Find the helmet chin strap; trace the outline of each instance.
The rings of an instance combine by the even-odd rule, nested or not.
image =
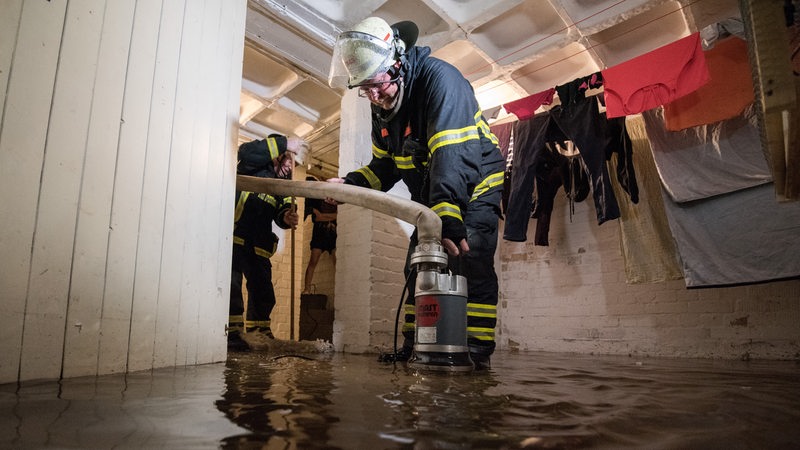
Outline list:
[[[404,95],[404,80],[401,76],[397,81],[398,85],[398,90],[395,97],[394,102],[390,110],[382,109],[379,114],[379,118],[384,122],[389,122],[395,117],[399,110],[402,104],[402,100]]]

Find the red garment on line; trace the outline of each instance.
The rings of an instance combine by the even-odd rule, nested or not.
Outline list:
[[[550,88],[546,90],[503,105],[507,112],[515,114],[519,120],[525,120],[534,116],[537,109],[542,105],[548,105],[552,103],[555,91],[555,88]]]
[[[731,37],[722,41],[718,41],[713,48],[705,52],[707,64],[711,79],[708,83],[697,90],[664,106],[664,119],[667,130],[678,131],[691,127],[719,122],[740,115],[754,100],[754,92],[746,42],[738,37]]]
[[[710,77],[706,63],[705,56],[701,46],[699,31],[684,38],[613,67],[601,71],[604,81],[604,94],[607,118],[612,118],[639,113],[670,102],[695,91],[709,81]]]

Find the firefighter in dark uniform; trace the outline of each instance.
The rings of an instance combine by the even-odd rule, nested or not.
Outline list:
[[[496,309],[498,298],[498,283],[494,265],[505,162],[496,140],[483,116],[470,84],[455,67],[430,55],[430,48],[414,46],[419,31],[414,23],[406,21],[389,26],[382,18],[369,17],[339,36],[335,45],[329,80],[330,85],[357,88],[360,96],[368,98],[372,104],[372,160],[368,165],[332,181],[387,191],[400,179],[406,184],[413,200],[430,207],[442,219],[442,244],[449,255],[453,272],[466,276],[468,285],[468,343],[471,357],[478,368],[488,368],[495,345]],[[383,360],[395,361],[406,360],[411,356],[414,336],[414,305],[409,303],[405,308],[404,348],[396,354],[382,355]],[[416,232],[412,235],[409,257],[416,245]]]
[[[242,331],[263,333],[266,337],[274,338],[270,325],[270,315],[276,303],[270,258],[277,249],[278,237],[272,230],[272,222],[284,229],[295,228],[300,221],[291,198],[241,191],[237,191],[234,218],[234,228],[228,332],[228,347],[232,350],[247,350],[247,345],[241,336]],[[301,164],[308,150],[307,144],[302,140],[273,134],[264,139],[244,143],[239,148],[237,174],[290,180],[294,163]],[[247,280],[248,306],[245,320],[242,287],[243,277]]]

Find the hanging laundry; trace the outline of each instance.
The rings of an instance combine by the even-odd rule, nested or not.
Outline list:
[[[508,195],[510,187],[511,165],[508,161],[509,159],[509,148],[513,126],[513,122],[506,122],[506,123],[490,126],[490,131],[494,134],[498,141],[498,145],[504,158],[507,162],[504,175],[504,187],[501,200],[501,208],[504,215],[508,205]]]
[[[586,96],[586,91],[592,89],[596,89],[603,86],[603,80],[602,75],[599,71],[590,75],[575,79],[570,82],[560,85],[555,88],[560,100],[561,105],[566,105],[576,103],[582,101]]]
[[[511,169],[511,181],[506,186],[509,190],[508,207],[506,211],[506,219],[503,238],[510,241],[523,242],[527,240],[527,230],[533,208],[534,190],[537,178],[537,166],[542,157],[542,153],[546,151],[545,144],[551,142],[568,140],[565,135],[552,119],[549,113],[545,113],[514,123],[513,136],[513,159]]]
[[[601,71],[604,81],[604,95],[607,117],[612,118],[635,114],[673,101],[695,91],[708,82],[710,78],[700,40],[699,32],[695,32],[687,37],[615,66]]]
[[[721,41],[717,41],[714,47],[704,52],[711,80],[694,92],[664,105],[664,116],[667,130],[679,131],[687,128],[716,122],[734,117],[742,113],[746,107],[754,102],[754,92],[746,42],[738,37],[730,37]]]
[[[501,123],[503,124],[493,125],[490,126],[490,130],[495,136],[498,140],[498,145],[504,158],[508,158],[509,145],[513,126],[513,122]]]
[[[525,120],[534,116],[536,110],[543,105],[550,105],[553,101],[555,91],[552,87],[546,90],[503,105],[506,110],[507,111],[516,115],[519,120]]]
[[[676,132],[666,130],[663,115],[663,108],[659,107],[642,113],[658,173],[665,191],[673,201],[680,203],[698,200],[752,187],[772,181],[772,176],[761,149],[761,141],[755,109],[752,104],[736,117],[711,124],[692,127]]]
[[[534,240],[534,245],[543,246],[549,246],[549,230],[555,197],[559,189],[564,183],[562,176],[564,169],[568,164],[568,160],[556,148],[556,144],[551,142],[545,142],[545,148],[539,155],[535,164],[536,177],[535,182],[536,194],[531,217],[537,219]]]
[[[598,224],[620,217],[619,206],[611,185],[606,161],[613,151],[630,152],[631,146],[626,144],[627,134],[612,128],[609,122],[599,110],[596,95],[588,98],[577,96],[573,101],[555,106],[549,112],[559,127],[578,148],[591,177],[592,183],[592,191]],[[625,162],[624,166],[628,172],[625,183],[630,191],[632,199],[639,200],[632,163]],[[569,90],[571,88],[560,86],[555,89]],[[632,160],[627,154],[627,161]]]

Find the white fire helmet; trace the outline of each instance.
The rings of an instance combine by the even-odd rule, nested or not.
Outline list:
[[[334,46],[331,66],[328,81],[330,86],[334,88],[346,87],[351,88],[370,79],[379,73],[388,70],[395,62],[399,54],[403,53],[405,49],[404,43],[395,37],[394,31],[385,20],[377,17],[368,17],[354,26],[352,30],[341,33]]]
[[[308,155],[310,151],[310,146],[305,140],[298,138],[287,138],[287,151],[293,152],[295,164],[299,165],[303,165],[306,163]]]

